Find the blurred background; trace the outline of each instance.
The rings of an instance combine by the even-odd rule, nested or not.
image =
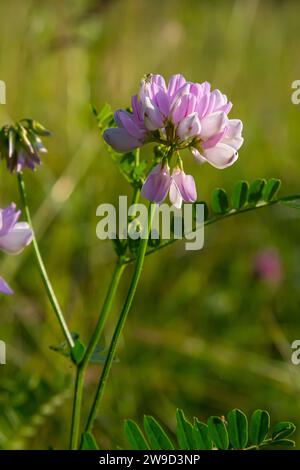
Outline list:
[[[103,202],[117,203],[119,194],[132,194],[130,189],[111,160],[91,112],[91,103],[98,107],[107,101],[115,108],[128,107],[131,94],[136,93],[140,78],[147,72],[160,73],[166,77],[179,72],[192,81],[208,81],[228,95],[234,104],[231,116],[243,119],[245,141],[238,162],[232,167],[221,172],[208,165],[198,166],[187,155],[185,165],[196,176],[199,198],[208,201],[212,189],[220,185],[230,192],[237,179],[253,180],[258,177],[275,177],[283,179],[281,195],[299,192],[300,107],[291,103],[291,83],[300,77],[299,49],[300,45],[299,18],[300,6],[298,1],[134,0],[12,0],[0,3],[0,77],[7,85],[7,105],[0,105],[0,125],[26,117],[36,118],[52,131],[43,165],[36,173],[25,174],[36,229],[49,273],[71,328],[87,341],[95,323],[112,273],[115,257],[111,243],[96,239],[96,207]],[[300,237],[299,212],[288,208],[274,207],[240,216],[207,228],[205,246],[201,252],[186,252],[182,241],[148,258],[107,388],[95,433],[101,448],[126,447],[123,434],[123,418],[133,418],[140,422],[144,413],[156,416],[171,430],[175,430],[175,408],[181,406],[189,417],[205,418],[212,414],[225,415],[230,408],[238,407],[249,413],[256,408],[268,408],[274,420],[293,420],[298,427],[297,446],[300,450],[300,367],[291,364],[291,343],[300,337]],[[4,449],[66,448],[69,432],[73,371],[67,359],[49,349],[63,340],[44,292],[29,247],[20,257],[1,256],[1,274],[15,290],[14,298],[0,298],[1,321],[0,338],[7,343],[7,364],[0,367],[0,447]],[[8,174],[2,161],[0,203],[3,208],[12,201],[19,203],[16,179]],[[131,268],[125,272],[102,342],[108,343],[130,279]],[[85,413],[102,368],[90,366],[85,394]],[[145,158],[151,154],[150,147],[142,150]]]

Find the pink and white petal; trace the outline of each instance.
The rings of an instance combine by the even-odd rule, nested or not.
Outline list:
[[[200,134],[201,128],[201,124],[197,113],[193,113],[188,116],[182,119],[179,124],[176,133],[178,137],[182,140],[186,140],[192,137],[194,137]]]
[[[16,211],[16,204],[12,202],[9,206],[1,210],[0,208],[0,236],[6,234],[15,224],[19,218],[21,214],[20,210]]]
[[[228,115],[231,110],[233,105],[232,102],[227,102],[227,103],[220,107],[219,111],[223,111],[224,113]]]
[[[219,169],[223,169],[227,167],[232,165],[238,159],[238,155],[235,148],[221,142],[216,145],[216,146],[211,148],[204,151],[204,158],[214,167]]]
[[[206,94],[200,98],[196,107],[196,110],[200,118],[203,118],[206,114],[209,102],[209,96],[210,95]]]
[[[176,125],[183,119],[187,116],[190,102],[190,98],[189,95],[184,95],[179,99],[177,100],[172,109],[172,120],[174,124],[175,125]]]
[[[164,200],[167,195],[170,188],[171,182],[171,177],[169,171],[167,167],[163,167],[159,163],[150,173],[146,179],[141,190],[141,196],[153,202],[160,203]]]
[[[225,127],[228,120],[226,114],[223,112],[216,112],[207,115],[202,119],[201,120],[201,127],[202,127],[200,136],[204,140],[206,140],[210,138],[214,135],[222,131]]]
[[[13,293],[12,289],[9,286],[6,282],[1,276],[0,279],[0,292],[6,295],[12,295]]]
[[[183,200],[180,192],[174,180],[173,179],[170,187],[169,196],[169,198],[171,203],[175,208],[180,209],[182,206],[182,202]]]
[[[133,113],[136,119],[141,123],[143,118],[142,105],[138,95],[133,95],[135,96],[132,96],[131,102]]]
[[[161,113],[166,117],[169,115],[170,109],[170,101],[169,97],[165,91],[166,90],[160,89],[156,95],[155,99],[158,107]]]
[[[164,90],[166,91],[167,89],[166,84],[164,79],[161,75],[157,74],[153,74],[151,78],[152,82],[153,83],[154,83]]]
[[[146,97],[143,104],[144,118],[145,127],[150,131],[153,131],[162,128],[164,125],[164,118],[162,114],[158,108],[154,105],[153,104],[149,97]]]
[[[199,164],[203,164],[208,162],[207,161],[200,153],[196,148],[192,147],[191,148],[191,152],[193,156]]]
[[[119,110],[117,111],[116,111],[114,116],[115,120],[119,127],[123,127],[130,135],[137,139],[143,139],[144,135],[145,132],[139,127],[138,123],[134,122],[134,115],[124,110]]]
[[[206,82],[202,82],[201,87],[202,85],[203,93],[203,94],[207,94],[210,93],[211,86],[209,82],[205,81]]]
[[[224,130],[220,132],[215,134],[211,137],[205,141],[201,144],[203,149],[205,150],[209,148],[213,147],[222,140],[226,132],[226,127]]]
[[[0,237],[0,249],[10,254],[17,254],[21,252],[32,240],[32,231],[29,226],[27,222],[18,222],[10,232],[5,235]]]
[[[183,75],[179,74],[178,74],[171,76],[171,77],[168,84],[168,94],[171,99],[175,93],[186,83],[186,81]]]
[[[196,187],[194,179],[192,175],[187,175],[182,171],[178,169],[175,169],[172,174],[172,178],[175,183],[181,195],[182,199],[186,202],[195,202],[197,199],[197,194]]]
[[[215,98],[214,107],[214,111],[218,111],[220,108],[226,104],[228,100],[227,99],[226,95],[223,95],[219,89],[216,89],[212,91],[211,96],[212,94]]]
[[[111,128],[106,130],[103,134],[103,139],[104,137],[105,142],[118,152],[127,152],[134,149],[142,146],[142,142],[132,136],[123,128]]]
[[[242,136],[242,132],[243,126],[242,121],[241,121],[237,119],[230,119],[232,120],[228,120],[226,132],[223,139],[222,138],[222,142],[233,147],[237,150],[242,146],[244,140]]]

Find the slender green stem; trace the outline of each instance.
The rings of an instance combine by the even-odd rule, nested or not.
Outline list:
[[[31,228],[33,235],[32,241],[36,259],[39,271],[46,291],[50,302],[55,313],[63,333],[70,348],[74,348],[74,341],[66,323],[65,319],[55,294],[47,273],[39,248],[38,243],[36,239],[35,233],[33,228],[31,216],[29,208],[25,184],[22,173],[18,173],[17,177],[20,194],[24,208],[27,220]]]
[[[70,446],[71,449],[77,449],[78,445],[79,432],[81,416],[81,410],[83,391],[85,373],[95,349],[98,344],[109,312],[119,284],[122,275],[126,266],[122,261],[122,259],[119,259],[115,267],[114,271],[103,306],[100,313],[99,318],[92,336],[90,340],[83,359],[81,363],[77,367],[77,372],[75,384],[71,429]]]
[[[75,389],[73,402],[72,415],[71,429],[70,440],[70,444],[69,448],[72,450],[76,450],[78,446],[79,433],[80,423],[80,413],[83,393],[84,379],[84,369],[79,365],[77,365],[75,385]]]
[[[77,372],[75,384],[71,429],[70,446],[71,449],[77,449],[78,444],[82,399],[85,373],[95,349],[100,340],[106,321],[109,312],[121,278],[126,266],[125,260],[120,257],[117,262],[115,268],[103,306],[101,310],[97,324],[90,340],[88,346],[81,364],[77,366]],[[140,189],[135,186],[131,203],[133,204],[137,203],[140,195]],[[137,150],[136,157],[136,166],[139,162],[139,153]]]
[[[125,302],[123,307],[112,338],[110,345],[97,390],[88,419],[85,430],[87,431],[91,431],[98,412],[108,376],[110,372],[113,361],[120,336],[123,330],[127,317],[129,311],[132,304],[137,287],[141,274],[148,242],[148,240],[155,208],[150,206],[149,205],[148,222],[148,232],[146,237],[141,240],[140,246],[137,258],[134,272]]]
[[[126,265],[121,261],[123,260],[118,260],[112,278],[101,312],[96,326],[88,346],[84,357],[81,366],[84,370],[90,361],[94,351],[100,340],[107,317],[109,311],[116,293],[117,288]]]

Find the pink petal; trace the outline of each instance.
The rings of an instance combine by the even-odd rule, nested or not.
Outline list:
[[[227,167],[232,165],[238,159],[238,155],[235,148],[221,142],[216,145],[216,146],[211,148],[204,151],[204,158],[213,166],[219,169],[223,169]]]
[[[169,115],[170,109],[170,102],[169,98],[167,94],[164,90],[160,89],[156,95],[155,98],[157,105],[162,114],[166,117]]]
[[[181,74],[177,74],[172,76],[171,77],[168,84],[168,96],[172,98],[173,96],[186,82],[185,78]]]
[[[207,149],[213,147],[219,142],[222,140],[227,130],[226,127],[224,130],[214,135],[204,142],[202,143],[202,147],[203,149]]]
[[[147,178],[142,188],[141,193],[142,197],[146,198],[152,202],[160,203],[164,200],[167,195],[170,188],[171,182],[171,178],[169,170],[166,166],[162,167],[159,163],[150,173]]]
[[[31,242],[32,238],[32,232],[27,222],[20,222],[15,224],[15,226],[5,235],[0,237],[0,249],[10,254],[18,254]]]
[[[2,210],[0,208],[0,236],[5,234],[8,233],[15,224],[19,218],[21,214],[21,211],[16,211],[16,204],[12,202],[9,206]]]
[[[119,127],[123,127],[130,135],[137,139],[143,139],[145,133],[134,120],[134,116],[128,112],[123,110],[120,110],[116,111],[114,116],[115,120]]]
[[[227,121],[227,117],[225,113],[221,112],[214,112],[216,113],[209,114],[202,119],[201,122],[201,137],[204,141],[210,138],[215,134],[221,132],[224,128]]]
[[[241,121],[237,119],[230,119],[232,120],[228,120],[226,132],[222,141],[224,143],[231,146],[237,150],[242,146],[243,142],[242,133],[243,125]]]
[[[1,276],[0,279],[0,292],[7,295],[12,295],[13,293],[13,292],[9,286],[6,282]]]
[[[183,200],[180,192],[174,180],[173,179],[170,187],[169,196],[169,197],[171,204],[178,209],[180,209],[182,206],[182,202]]]
[[[172,174],[172,178],[176,185],[181,195],[181,196],[185,202],[193,202],[197,200],[197,193],[195,183],[193,176],[189,175],[186,175],[182,170],[176,169],[175,169]]]
[[[196,136],[200,134],[201,128],[201,124],[197,113],[193,113],[183,119],[179,124],[176,132],[178,137],[183,141]]]
[[[151,131],[159,129],[163,127],[164,125],[164,118],[162,114],[159,109],[155,106],[154,106],[149,97],[146,97],[143,104],[144,116],[144,122],[147,129]]]
[[[141,123],[143,119],[142,106],[141,102],[139,99],[138,95],[133,95],[135,96],[132,96],[131,102],[133,113],[137,120]]]
[[[123,128],[110,128],[103,133],[103,137],[107,144],[111,146],[115,150],[118,152],[127,152],[136,148],[141,147],[142,143],[141,141],[137,139],[132,136]]]
[[[192,147],[191,146],[191,151],[194,157],[198,163],[202,164],[207,162],[207,161],[200,153],[196,148]]]

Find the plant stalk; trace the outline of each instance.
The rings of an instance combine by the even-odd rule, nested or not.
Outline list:
[[[39,271],[41,277],[50,302],[59,323],[62,331],[68,344],[71,349],[74,347],[74,341],[66,323],[65,319],[59,304],[51,283],[46,270],[35,234],[33,227],[32,222],[30,211],[28,203],[27,194],[25,184],[22,173],[20,171],[17,175],[19,190],[27,221],[32,231],[33,236],[32,240],[35,256],[37,263]]]
[[[148,229],[147,236],[141,239],[141,241],[133,275],[126,299],[114,332],[110,345],[97,390],[87,422],[85,430],[87,432],[91,431],[99,409],[107,380],[110,372],[117,347],[119,339],[123,330],[126,320],[134,298],[137,287],[142,271],[145,256],[147,248],[149,235],[154,214],[156,208],[150,205],[148,212]]]

